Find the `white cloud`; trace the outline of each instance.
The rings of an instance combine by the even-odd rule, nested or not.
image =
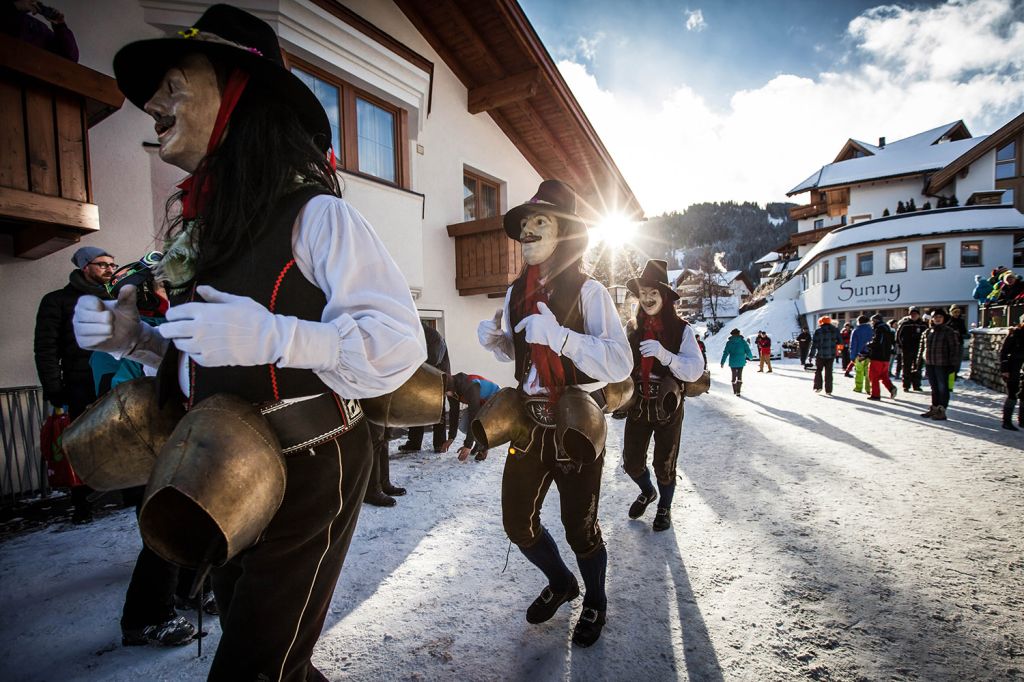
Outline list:
[[[782,74],[756,88],[736,92],[725,109],[712,108],[696,91],[681,82],[662,102],[632,97],[602,89],[584,64],[568,60],[559,62],[560,70],[649,216],[683,208],[694,202],[735,199],[763,201],[785,200],[785,192],[830,160],[849,136],[869,141],[885,135],[890,141],[963,118],[975,135],[989,132],[1024,109],[1024,23],[1014,18],[1011,3],[992,0],[952,0],[938,7],[923,9],[883,7],[870,10],[851,22],[848,31],[853,46],[847,70],[823,73],[813,78]]]
[[[688,31],[703,31],[707,26],[702,13],[701,9],[691,11],[686,9],[687,19],[684,25]]]

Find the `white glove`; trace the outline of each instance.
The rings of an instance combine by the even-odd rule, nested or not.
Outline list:
[[[84,349],[111,353],[119,358],[133,348],[139,340],[143,327],[136,304],[136,286],[126,285],[120,290],[116,301],[101,301],[98,297],[90,295],[81,296],[78,300],[74,311],[73,326],[76,339],[79,346]]]
[[[503,310],[499,308],[494,315],[493,319],[481,321],[478,326],[478,338],[482,346],[489,348],[501,343],[505,336],[502,327]]]
[[[277,363],[295,331],[297,318],[273,314],[267,308],[248,297],[228,294],[205,285],[197,288],[196,292],[206,302],[193,302],[170,308],[166,316],[168,321],[157,329],[164,338],[171,340],[180,351],[187,353],[199,364],[206,367],[221,366],[254,366]]]
[[[639,348],[640,354],[644,357],[652,357],[659,361],[664,366],[668,367],[675,356],[658,341],[654,339],[648,339],[641,342]]]
[[[525,317],[515,328],[515,332],[522,332],[525,328],[525,338],[528,343],[546,345],[560,355],[568,337],[568,331],[558,323],[557,319],[544,302],[537,303],[538,313]]]

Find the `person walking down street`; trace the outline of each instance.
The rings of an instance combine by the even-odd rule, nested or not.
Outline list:
[[[841,366],[845,369],[850,366],[851,356],[850,349],[850,345],[853,328],[849,323],[845,323],[840,332],[840,344],[838,350],[838,355],[841,360]]]
[[[910,308],[908,316],[901,319],[897,326],[896,337],[896,344],[903,357],[902,378],[904,392],[913,391],[922,391],[921,382],[921,367],[919,362],[918,353],[921,337],[928,326],[921,316],[919,308],[915,306]]]
[[[763,372],[766,364],[768,368],[768,373],[772,373],[771,361],[770,357],[771,353],[771,340],[765,331],[759,331],[754,343],[758,347],[759,364],[759,368],[758,372]]]
[[[919,355],[924,364],[931,392],[931,408],[920,416],[945,421],[949,400],[949,377],[955,370],[960,358],[960,344],[955,330],[946,323],[948,316],[945,310],[940,308],[930,309],[930,326],[922,336]]]
[[[815,360],[815,372],[813,386],[814,392],[820,392],[824,386],[826,395],[831,395],[833,390],[833,365],[837,356],[837,348],[840,341],[840,334],[838,329],[833,325],[830,317],[824,316],[818,319],[818,327],[813,334],[811,348],[810,359]]]
[[[81,348],[76,340],[73,328],[74,309],[80,296],[89,295],[108,301],[111,297],[106,287],[118,266],[111,255],[101,248],[87,245],[76,250],[71,259],[76,268],[70,273],[67,286],[44,295],[38,307],[34,336],[34,354],[37,371],[43,391],[43,398],[55,409],[66,407],[71,420],[77,419],[97,397],[90,364],[91,351]],[[85,485],[72,487],[70,492],[73,505],[72,522],[86,523],[92,520],[91,504],[88,499],[93,490]]]
[[[885,385],[891,396],[894,400],[898,391],[889,377],[889,367],[895,344],[895,335],[881,314],[876,313],[871,319],[873,330],[873,337],[863,349],[869,360],[869,375],[870,391],[869,400],[881,401],[880,383]]]
[[[622,453],[624,470],[640,488],[640,494],[628,509],[630,519],[639,519],[654,500],[659,500],[653,525],[653,531],[665,531],[671,527],[671,507],[676,487],[676,470],[684,412],[684,400],[679,382],[698,380],[703,373],[705,362],[691,325],[678,318],[673,304],[680,297],[669,284],[666,260],[648,260],[640,277],[629,280],[626,286],[640,300],[635,326],[628,336],[634,359],[632,377],[637,398],[625,421]],[[651,481],[651,471],[647,464],[647,453],[652,436],[654,441],[652,466],[657,484],[657,491]],[[662,402],[666,388],[671,388],[679,397],[671,407]]]
[[[796,338],[799,346],[800,360],[802,366],[806,366],[811,340],[811,334],[805,329],[801,329],[801,331]]]
[[[959,377],[959,373],[964,355],[964,345],[968,339],[968,331],[966,322],[962,315],[962,310],[958,305],[954,304],[949,307],[949,317],[946,324],[953,328],[957,333],[961,350],[960,355],[960,359],[957,364],[956,370],[950,384],[950,390],[953,391],[953,381]]]
[[[852,331],[849,338],[849,353],[854,362],[846,366],[844,374],[849,378],[851,369],[856,369],[857,358],[861,355],[864,348],[870,340],[873,335],[873,330],[867,315],[860,315],[857,320],[858,324]]]
[[[744,366],[748,360],[753,361],[755,358],[747,342],[742,336],[739,329],[733,329],[724,347],[721,362],[721,367],[725,367],[727,360],[731,370],[731,381],[735,395],[740,395],[743,381],[742,377]]]
[[[1019,399],[1021,401],[1017,421],[1019,426],[1024,427],[1024,393],[1021,389],[1022,383],[1021,373],[1024,368],[1024,314],[1018,319],[1018,325],[1012,328],[1002,344],[1000,355],[1000,373],[1006,386],[1007,396],[1004,402],[1002,428],[1013,431],[1020,430],[1013,423],[1013,415]]]

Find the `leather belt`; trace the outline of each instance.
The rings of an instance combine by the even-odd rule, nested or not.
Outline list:
[[[287,455],[311,449],[336,439],[359,424],[364,416],[360,403],[355,399],[344,399],[333,393],[325,393],[314,398],[293,402],[280,401],[261,406],[260,410],[278,437],[282,448],[282,454]]]

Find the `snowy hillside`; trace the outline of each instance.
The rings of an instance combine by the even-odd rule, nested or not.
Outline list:
[[[753,336],[762,330],[766,331],[773,342],[773,350],[781,350],[781,342],[794,338],[800,331],[797,319],[797,310],[793,300],[776,299],[755,310],[745,312],[727,323],[725,327],[706,341],[709,363],[717,362],[720,357],[732,329],[738,328],[744,338]]]

